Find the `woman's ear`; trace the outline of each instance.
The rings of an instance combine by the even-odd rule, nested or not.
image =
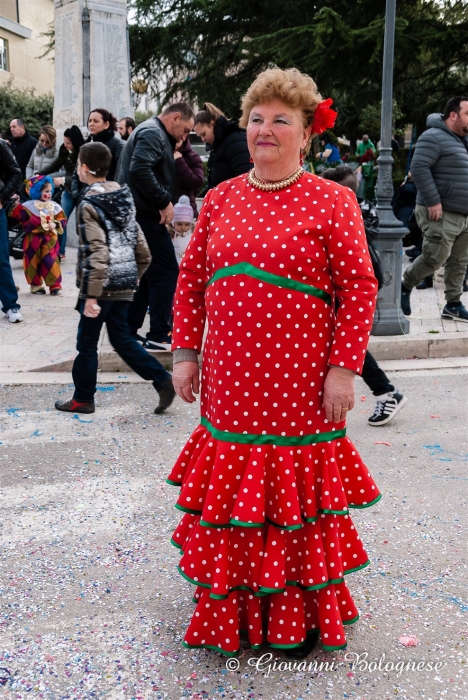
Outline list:
[[[312,130],[311,126],[309,126],[304,129],[302,142],[301,147],[303,149],[306,147],[311,137]]]

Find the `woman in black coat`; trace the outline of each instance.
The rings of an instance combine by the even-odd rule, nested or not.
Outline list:
[[[88,125],[89,136],[86,143],[93,142],[100,142],[105,144],[111,152],[112,156],[111,166],[106,179],[109,181],[115,180],[115,176],[120,155],[126,142],[116,136],[117,128],[117,121],[115,116],[108,111],[102,108],[97,108],[90,113],[88,119]],[[71,194],[77,204],[83,187],[80,181],[75,170],[71,190]]]
[[[211,146],[208,164],[208,184],[205,192],[224,181],[249,171],[252,167],[250,160],[250,154],[248,150],[245,130],[239,127],[237,120],[228,120],[223,112],[210,103],[205,103],[202,110],[196,114],[194,130],[203,141]]]

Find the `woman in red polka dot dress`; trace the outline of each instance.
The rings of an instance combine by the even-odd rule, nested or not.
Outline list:
[[[182,262],[176,296],[173,335],[174,387],[184,401],[193,402],[199,390],[198,356],[207,324],[202,370],[201,419],[169,476],[168,482],[181,487],[176,507],[185,513],[171,540],[181,551],[180,574],[196,586],[196,608],[184,640],[186,647],[209,647],[231,656],[239,650],[242,632],[253,649],[265,642],[295,658],[307,655],[320,637],[325,649],[336,650],[346,646],[345,626],[358,620],[358,611],[345,582],[345,575],[365,567],[369,561],[348,509],[370,507],[380,496],[372,478],[346,433],[346,414],[354,405],[354,376],[361,371],[370,332],[377,289],[359,207],[351,190],[307,173],[300,166],[300,155],[308,146],[312,132],[320,133],[330,121],[329,101],[322,103],[313,80],[295,70],[272,69],[260,74],[243,99],[243,120],[254,165],[253,171],[218,185],[206,195],[194,234]]]

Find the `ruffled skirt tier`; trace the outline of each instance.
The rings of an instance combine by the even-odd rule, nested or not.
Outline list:
[[[257,648],[265,639],[272,647],[289,648],[302,645],[308,633],[319,631],[325,649],[338,649],[346,646],[344,626],[358,620],[358,612],[344,580],[345,575],[364,567],[370,562],[349,514],[349,508],[367,508],[381,498],[376,485],[349,438],[298,447],[231,443],[215,440],[204,426],[197,426],[169,476],[168,483],[182,486],[176,506],[184,515],[171,540],[183,552],[178,571],[197,587],[195,595],[196,608],[185,637],[185,646],[213,648],[228,655],[240,650],[240,632],[246,632],[251,646]]]

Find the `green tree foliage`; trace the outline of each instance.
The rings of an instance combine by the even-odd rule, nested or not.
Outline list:
[[[44,95],[37,95],[33,89],[20,89],[13,87],[11,80],[0,86],[0,132],[7,134],[9,131],[9,124],[12,119],[17,118],[21,118],[25,123],[30,134],[37,138],[41,127],[47,124],[52,124],[54,99],[51,93]]]
[[[360,118],[359,131],[361,132],[375,135],[380,133],[381,121],[381,101],[364,107],[361,111]],[[397,122],[401,123],[404,116],[397,102],[394,99],[392,112],[393,116],[393,122],[394,126],[393,131],[398,136],[403,135],[405,129],[394,127]]]
[[[240,97],[258,73],[267,66],[296,67],[314,77],[323,96],[332,96],[340,114],[336,132],[355,139],[367,112],[380,102],[385,6],[384,0],[288,0],[132,0],[136,20],[130,27],[131,57],[135,74],[147,79],[152,93],[161,102],[180,96],[202,103],[206,100],[214,103],[231,116],[238,114]],[[440,110],[450,95],[468,93],[468,4],[463,0],[397,0],[397,15],[395,49],[394,96],[400,110],[396,126],[414,122],[422,131],[427,113]]]

